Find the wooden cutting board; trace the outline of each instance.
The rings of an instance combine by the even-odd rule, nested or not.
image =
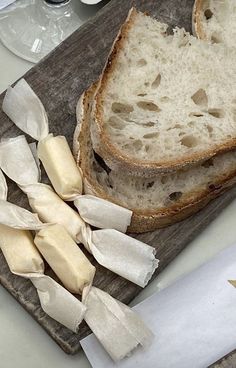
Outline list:
[[[75,111],[76,104],[81,93],[94,81],[98,78],[103,66],[114,38],[130,7],[135,5],[139,10],[147,11],[159,20],[167,23],[171,26],[182,26],[191,32],[191,17],[193,0],[140,0],[134,1],[113,0],[100,11],[97,15],[78,30],[46,58],[27,73],[25,78],[42,101],[49,116],[50,132],[66,136],[71,144],[72,137],[76,122]],[[190,218],[167,228],[150,233],[137,236],[137,238],[157,248],[157,256],[160,260],[160,266],[157,273],[162,271],[186,246],[189,242],[205,228],[236,196],[236,188],[234,188],[209,204],[206,208]],[[46,315],[40,307],[37,294],[31,282],[11,274],[1,252],[0,253],[0,282],[48,333],[60,346],[66,353],[75,354],[80,348],[80,340],[91,332],[84,322],[78,334],[73,333]],[[92,260],[93,264],[98,268],[94,284],[123,302],[128,303],[140,292],[140,288],[105,269]],[[21,133],[9,120],[0,110],[0,137],[12,137]],[[9,181],[9,201],[24,207],[29,208],[25,197],[15,184]],[[231,355],[215,367],[236,367],[236,358]],[[47,273],[56,278],[48,266]],[[1,94],[0,99],[1,105],[4,94]]]

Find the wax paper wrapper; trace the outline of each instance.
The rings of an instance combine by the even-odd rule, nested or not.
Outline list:
[[[31,213],[31,212],[10,203],[5,200],[7,196],[7,186],[2,172],[0,170],[0,191],[1,195],[0,204],[0,248],[5,258],[12,273],[22,277],[30,279],[36,287],[42,309],[52,318],[56,320],[68,328],[75,332],[78,330],[79,325],[83,318],[86,308],[82,303],[56,282],[48,276],[44,275],[44,262],[36,248],[31,233],[25,229],[37,230],[42,229],[48,226],[39,220],[37,215]]]
[[[19,185],[23,184],[25,185],[39,182],[40,176],[40,171],[32,152],[26,139],[25,136],[22,135],[17,137],[3,140],[0,144],[0,166],[4,173]]]
[[[28,134],[35,139],[39,141],[38,148],[38,156],[42,162],[46,172],[55,190],[62,199],[67,200],[72,200],[82,193],[82,189],[83,185],[81,172],[77,167],[69,146],[65,137],[61,136],[54,137],[48,130],[48,120],[46,112],[42,103],[28,84],[24,79],[21,79],[15,86],[8,89],[3,102],[3,110],[16,125],[24,132]]]
[[[7,201],[7,194],[8,190],[6,181],[4,175],[0,169],[0,224],[17,229],[30,230],[39,230],[48,225],[43,223],[39,220],[38,215],[31,212],[25,209],[11,203]]]
[[[141,319],[138,314],[133,311],[127,306],[112,297],[103,291],[94,287],[92,287],[89,292],[85,291],[82,299],[87,308],[87,309],[84,319],[91,329],[99,341],[113,360],[117,361],[122,359],[128,355],[140,345],[145,347],[150,345],[153,338],[153,334],[146,326]]]
[[[98,262],[100,264],[117,274],[142,287],[145,287],[149,281],[158,265],[158,261],[155,257],[156,252],[154,248],[124,234],[115,230],[107,229],[92,231],[88,225],[86,228],[86,232],[82,231],[83,239],[83,243],[89,252],[90,251]]]
[[[0,165],[3,170],[11,179],[15,181],[26,194],[28,198],[32,210],[38,214],[41,221],[49,223],[59,224],[65,227],[72,238],[77,242],[82,242],[100,264],[121,276],[138,285],[144,287],[150,279],[158,265],[158,261],[155,258],[155,249],[113,229],[108,229],[116,226],[120,231],[125,231],[130,222],[131,218],[132,212],[109,202],[92,196],[79,196],[75,202],[80,211],[80,215],[74,210],[57,195],[50,186],[38,182],[39,174],[38,168],[31,151],[23,135],[16,139],[12,139],[0,143]],[[100,232],[92,231],[85,222],[89,222],[96,227],[107,228]],[[21,161],[19,165],[15,156],[17,150]],[[24,167],[29,168],[24,171]]]
[[[40,100],[25,80],[21,79],[16,83],[14,87],[9,87],[4,98],[2,107],[3,111],[7,114],[17,127],[37,140],[45,138],[48,134],[48,119],[43,105]]]
[[[103,229],[114,229],[124,233],[127,231],[127,227],[130,225],[132,216],[132,211],[122,207],[100,198],[90,195],[81,195],[75,199],[74,203],[80,215],[84,220],[87,223],[95,227]]]

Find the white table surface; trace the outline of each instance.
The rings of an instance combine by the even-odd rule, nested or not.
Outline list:
[[[43,368],[47,367],[68,368],[76,367],[85,368],[91,367],[83,353],[79,353],[75,356],[67,356],[46,333],[18,303],[0,286],[0,368],[12,368],[17,366],[19,368]],[[188,246],[136,299],[132,304],[139,302],[156,291],[166,287],[182,275],[187,273],[206,261],[222,249],[229,245],[236,242],[236,228],[235,224],[236,208],[236,201],[235,201],[224,210],[214,222],[192,242]],[[8,86],[30,69],[34,65],[15,56],[0,43],[0,92],[4,91]],[[93,7],[81,6],[78,0],[73,0],[81,17],[81,23],[97,10]]]

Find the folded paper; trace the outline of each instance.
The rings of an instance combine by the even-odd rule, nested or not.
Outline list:
[[[51,225],[38,232],[35,238],[35,243],[39,251],[40,252],[68,290],[76,294],[82,294],[84,287],[92,284],[96,269],[87,258],[63,227],[59,225]]]
[[[1,200],[5,200],[7,199],[7,195],[8,191],[7,185],[4,174],[3,173],[0,168],[0,198]]]
[[[152,332],[146,326],[138,315],[127,306],[112,297],[103,291],[94,287],[92,287],[89,292],[84,294],[82,299],[87,308],[84,318],[86,322],[89,326],[99,341],[113,360],[118,361],[122,359],[128,355],[140,345],[145,347],[150,345],[153,337]]]
[[[81,195],[75,199],[74,203],[84,221],[89,224],[98,228],[105,229],[113,229],[126,233],[127,229],[131,222],[132,215],[132,211],[110,202],[100,198],[90,195]]]
[[[3,110],[19,129],[33,137],[34,139],[39,140],[45,138],[48,134],[48,120],[46,112],[43,105],[40,100],[25,80],[21,79],[16,83],[14,87],[9,87],[4,98],[2,108]]]
[[[80,325],[83,320],[86,310],[86,306],[82,303],[74,296],[63,287],[54,280],[48,276],[44,275],[34,274],[30,274],[24,276],[28,278],[29,278],[36,288],[38,293],[42,309],[52,318],[59,322],[66,327],[77,334]],[[24,275],[19,275],[23,277]]]
[[[0,144],[0,166],[6,175],[14,181],[19,185],[24,184],[24,185],[36,183],[40,180],[40,172],[28,143],[27,142],[26,137],[22,135],[15,138],[11,138],[3,141]]]
[[[154,248],[143,243],[122,233],[112,229],[107,229],[92,231],[87,225],[86,233],[82,232],[84,238],[82,242],[85,246],[93,255],[99,264],[128,280],[144,288],[150,280],[154,272],[158,266],[158,261],[155,257],[156,252]]]
[[[41,174],[40,161],[38,157],[37,150],[37,146],[35,142],[31,143],[30,142],[29,146],[36,163],[38,170],[38,181],[41,181]]]
[[[0,224],[3,224],[7,226],[17,228],[15,229],[34,230],[39,230],[46,226],[47,225],[43,223],[39,220],[38,215],[31,212],[25,209],[11,203],[5,200],[0,200]]]
[[[73,331],[77,333],[80,324],[83,319],[86,308],[83,304],[55,281],[48,276],[44,275],[44,262],[34,244],[32,236],[29,231],[11,228],[4,225],[0,225],[0,247],[11,271],[14,274],[31,280],[35,287],[36,287],[42,309],[51,317]]]

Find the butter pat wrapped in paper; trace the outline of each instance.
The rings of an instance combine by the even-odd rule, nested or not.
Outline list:
[[[62,199],[67,200],[72,200],[82,193],[82,178],[79,170],[77,167],[68,144],[64,136],[58,136],[54,137],[51,133],[48,136],[39,142],[38,147],[38,156],[40,160],[41,160],[49,178],[55,190]]]
[[[77,242],[80,235],[82,227],[85,226],[84,222],[76,211],[75,211],[60,198],[53,190],[50,186],[40,183],[30,185],[22,186],[20,187],[27,195],[31,208],[38,214],[40,219],[45,222],[59,224],[65,227],[73,239]]]
[[[33,239],[29,231],[10,228],[4,225],[0,225],[0,247],[11,271],[14,274],[31,280],[35,287],[36,287],[42,309],[51,317],[76,333],[83,319],[86,308],[84,305],[59,284],[48,276],[44,275],[44,264],[43,260],[34,244]]]
[[[44,273],[44,264],[42,258],[36,248],[34,244],[32,236],[30,232],[26,230],[20,230],[16,229],[0,224],[0,247],[7,262],[9,267],[13,273]]]
[[[23,131],[39,141],[38,150],[38,155],[43,164],[49,178],[55,190],[62,199],[67,200],[72,200],[82,193],[82,175],[77,167],[65,137],[61,136],[55,137],[52,134],[48,135],[48,120],[46,112],[42,103],[28,84],[24,79],[21,79],[15,86],[8,89],[3,102],[3,110],[16,125]]]
[[[39,231],[35,238],[35,244],[40,252],[57,275],[68,290],[76,294],[82,294],[84,287],[92,284],[96,269],[89,261],[84,254],[63,227],[58,225],[51,225]]]

